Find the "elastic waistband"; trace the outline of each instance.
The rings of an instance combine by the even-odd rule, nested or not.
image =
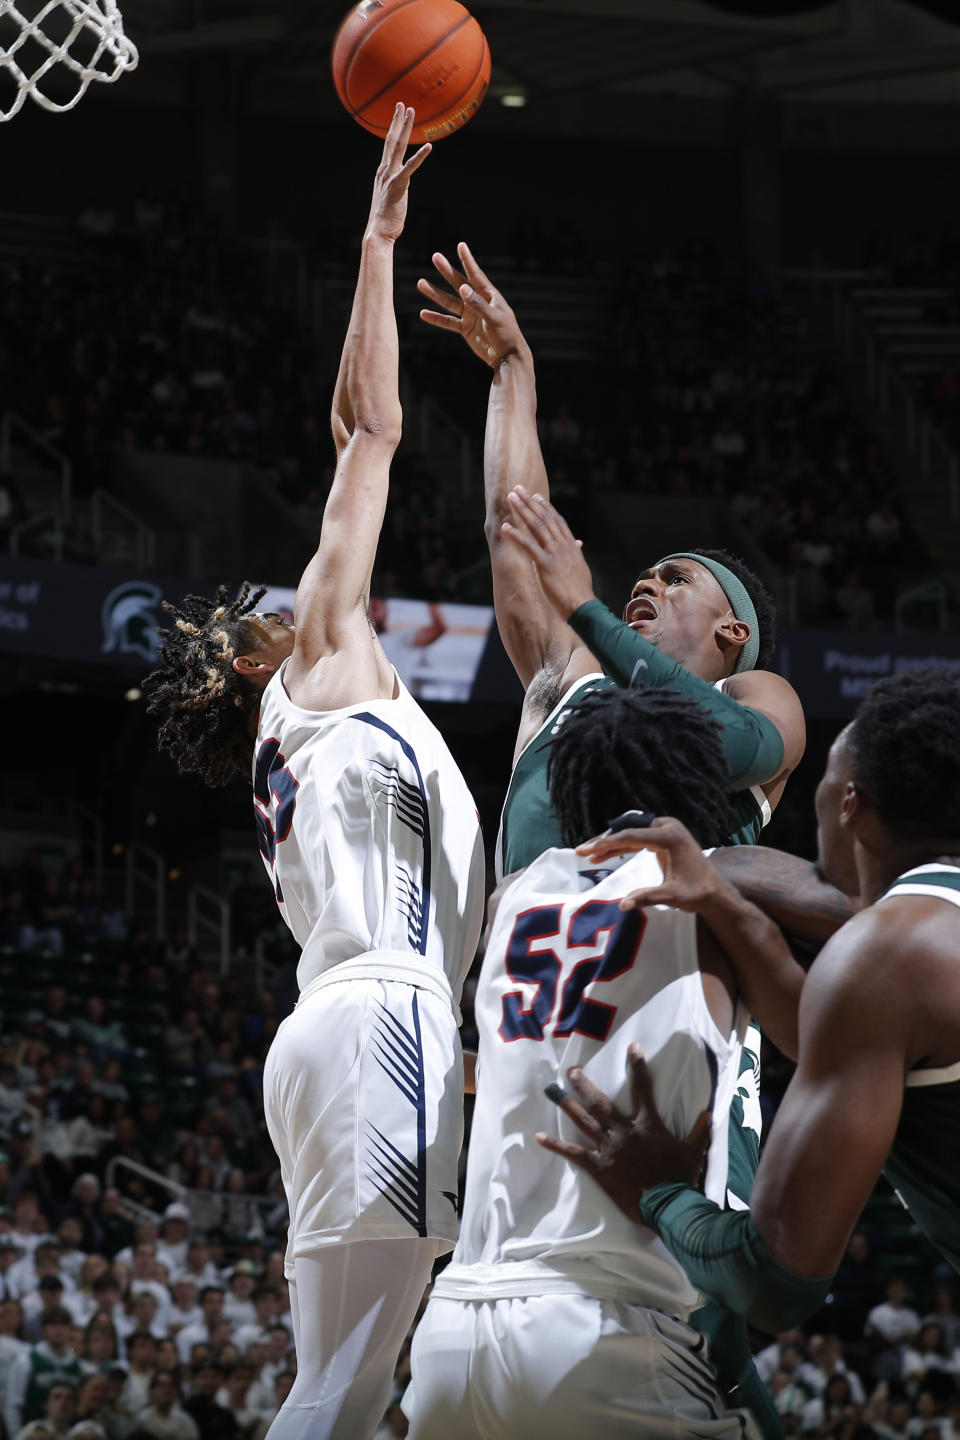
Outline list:
[[[459,1027],[462,1022],[462,1016],[446,974],[420,956],[409,952],[376,951],[365,953],[337,963],[314,978],[299,994],[298,1005],[326,987],[353,980],[368,979],[386,980],[408,984],[427,991],[446,1003]]]
[[[552,1294],[579,1294],[598,1299],[607,1299],[661,1310],[685,1321],[698,1303],[698,1297],[683,1273],[652,1275],[645,1281],[630,1280],[586,1263],[568,1263],[559,1269],[532,1260],[495,1265],[451,1263],[436,1277],[431,1294],[441,1298],[474,1301],[529,1297]]]

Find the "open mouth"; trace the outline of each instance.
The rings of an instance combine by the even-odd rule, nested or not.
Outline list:
[[[659,609],[655,602],[648,596],[639,596],[630,602],[627,608],[626,615],[627,624],[631,625],[657,619],[659,615]]]

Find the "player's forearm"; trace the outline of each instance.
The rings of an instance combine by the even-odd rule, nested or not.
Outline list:
[[[716,885],[704,899],[697,912],[725,953],[734,971],[739,993],[745,1005],[774,1044],[791,1059],[796,1059],[799,1003],[805,977],[804,972],[793,956],[778,926],[756,906],[742,896],[738,889],[718,875]]]
[[[799,1323],[823,1303],[833,1276],[807,1278],[787,1269],[773,1257],[748,1211],[722,1211],[692,1187],[679,1184],[663,1184],[648,1189],[640,1204],[641,1217],[659,1236],[684,1269],[692,1283],[707,1297],[744,1316],[751,1324],[768,1333],[781,1333]]]
[[[494,371],[489,395],[484,448],[484,476],[487,537],[492,549],[501,542],[500,525],[509,516],[505,498],[515,485],[522,484],[530,491],[549,496],[549,484],[537,432],[537,402],[535,372],[532,353],[524,341],[522,347],[508,355]]]
[[[782,931],[798,939],[822,945],[856,912],[857,903],[821,878],[815,865],[790,854],[763,846],[730,848],[714,855],[714,863],[743,896],[768,915]]]
[[[339,453],[354,435],[362,432],[394,448],[399,442],[402,425],[402,413],[399,397],[399,343],[394,308],[393,243],[382,238],[366,235],[363,242],[358,281],[335,389],[332,408],[332,426]]]

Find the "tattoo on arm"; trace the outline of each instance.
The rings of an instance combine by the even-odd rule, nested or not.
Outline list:
[[[716,852],[714,859],[721,871],[745,896],[773,919],[785,931],[801,940],[823,943],[855,913],[855,901],[827,882],[812,863],[786,853],[765,847],[732,847]]]

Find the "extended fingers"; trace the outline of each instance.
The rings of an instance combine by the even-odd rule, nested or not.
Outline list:
[[[600,1127],[602,1133],[617,1126],[626,1127],[630,1123],[616,1107],[612,1100],[594,1084],[578,1066],[568,1071],[568,1077],[585,1110]]]
[[[461,327],[461,322],[460,318],[451,314],[443,314],[422,309],[419,313],[421,319],[432,326],[450,331],[454,333],[460,333]]]
[[[628,1051],[628,1059],[630,1068],[632,1101],[635,1119],[643,1111],[649,1116],[660,1119],[654,1096],[653,1083],[643,1050],[638,1044],[630,1044]]]
[[[478,291],[488,301],[493,299],[497,292],[494,286],[477,262],[466,242],[460,242],[457,248],[459,257],[465,273],[466,278],[474,289]]]
[[[414,111],[399,102],[395,107],[391,122],[385,137],[382,162],[388,171],[393,169],[397,161],[403,154],[412,131]]]
[[[426,142],[406,160],[400,172],[401,177],[408,179],[423,163],[432,151],[432,146],[431,142]]]
[[[455,292],[459,292],[460,287],[467,283],[467,277],[440,252],[435,252],[432,256],[432,262],[436,270]]]
[[[559,1084],[551,1084],[545,1087],[545,1094],[573,1123],[599,1146],[610,1127],[598,1121],[567,1091]]]
[[[574,1164],[591,1172],[595,1170],[595,1152],[574,1143],[565,1141],[544,1132],[537,1132],[535,1136],[536,1142],[543,1148],[562,1157]]]
[[[420,278],[417,283],[417,287],[420,292],[450,315],[460,318],[462,311],[462,302],[457,294],[452,294],[439,288],[426,278]]]

